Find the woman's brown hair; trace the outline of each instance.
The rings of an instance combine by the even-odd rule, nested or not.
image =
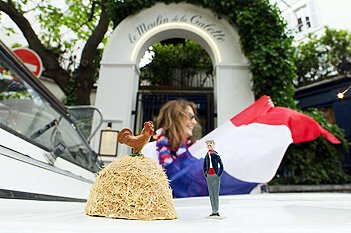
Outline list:
[[[193,142],[194,138],[188,138],[186,130],[183,126],[185,121],[189,116],[186,110],[189,105],[193,110],[196,116],[197,112],[195,103],[182,99],[178,99],[176,100],[172,100],[164,104],[160,110],[159,114],[156,121],[158,128],[163,128],[165,132],[165,136],[168,138],[171,149],[175,149],[181,146],[182,143],[186,142],[187,139],[189,139]]]

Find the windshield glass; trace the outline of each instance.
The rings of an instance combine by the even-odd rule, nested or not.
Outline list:
[[[76,129],[74,125],[53,108],[48,101],[45,100],[43,96],[26,83],[14,69],[10,69],[1,58],[0,60],[0,126],[4,128],[7,127],[21,135],[28,141],[33,142],[49,152],[56,151],[58,147],[61,148],[60,153],[61,157],[83,167],[93,171],[97,171],[96,154],[92,151]]]

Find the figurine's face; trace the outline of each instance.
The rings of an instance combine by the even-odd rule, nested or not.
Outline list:
[[[207,148],[210,150],[214,150],[214,143],[212,142],[208,142],[207,144]]]
[[[188,136],[192,136],[193,134],[193,130],[195,126],[197,123],[194,111],[193,110],[190,106],[187,106],[186,113],[187,114],[186,119],[184,124],[185,124],[184,126]]]

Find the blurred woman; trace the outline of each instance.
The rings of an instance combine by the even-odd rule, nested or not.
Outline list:
[[[188,147],[192,145],[194,142],[193,132],[195,127],[198,123],[196,117],[197,112],[196,105],[192,102],[181,99],[170,101],[163,105],[161,109],[157,118],[157,126],[160,128],[156,131],[157,137],[156,145],[159,163],[165,168],[172,163],[182,154],[187,151]]]

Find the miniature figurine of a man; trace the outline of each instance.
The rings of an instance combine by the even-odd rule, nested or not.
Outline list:
[[[208,150],[204,160],[204,175],[207,180],[208,189],[212,210],[212,214],[208,217],[220,217],[219,212],[219,202],[220,180],[220,176],[222,175],[223,171],[223,165],[220,157],[218,153],[214,150],[215,144],[214,140],[207,140],[206,143]]]

